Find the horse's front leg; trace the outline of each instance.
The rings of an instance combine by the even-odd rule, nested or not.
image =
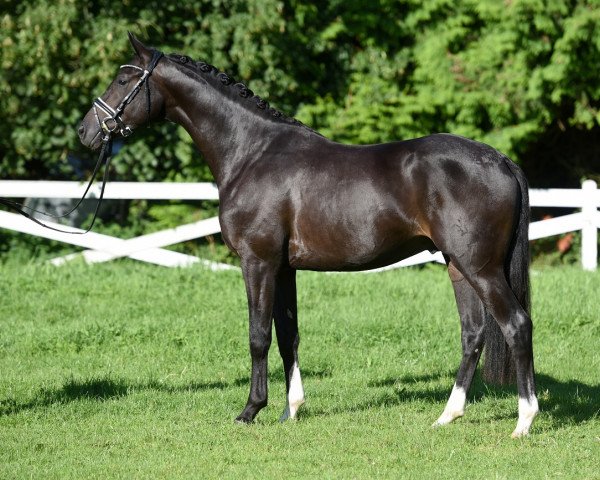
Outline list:
[[[294,419],[298,410],[305,400],[298,360],[298,350],[299,342],[297,308],[296,281],[296,271],[289,266],[282,268],[277,278],[273,314],[275,322],[275,327],[280,354],[283,361],[287,398],[286,407],[280,419],[282,422],[288,419]]]
[[[266,262],[254,258],[247,260],[242,258],[242,270],[245,282],[248,300],[249,316],[249,340],[252,363],[250,392],[246,406],[240,415],[236,418],[236,422],[248,423],[252,422],[258,411],[267,405],[267,398],[268,352],[271,342],[272,321],[276,272],[277,268]]]

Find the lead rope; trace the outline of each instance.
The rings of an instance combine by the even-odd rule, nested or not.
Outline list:
[[[37,224],[45,228],[62,233],[78,235],[88,233],[92,228],[95,222],[103,199],[105,187],[109,174],[109,167],[111,159],[112,143],[112,136],[109,132],[103,139],[103,145],[93,172],[85,191],[82,197],[70,211],[61,215],[56,215],[32,208],[22,204],[0,196],[0,204],[1,204],[22,215]],[[81,204],[86,197],[102,164],[104,164],[104,173],[100,193],[90,225],[83,231],[77,232],[69,231],[50,226],[35,218],[32,214],[36,213],[53,218],[62,218],[67,216],[74,212]]]

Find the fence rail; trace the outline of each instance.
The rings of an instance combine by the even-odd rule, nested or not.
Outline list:
[[[0,227],[67,243],[88,249],[81,253],[53,259],[52,263],[61,264],[81,254],[87,262],[102,262],[127,256],[135,259],[169,267],[184,266],[200,262],[214,269],[225,269],[234,267],[163,249],[167,246],[220,232],[219,218],[215,217],[126,240],[91,232],[85,235],[71,235],[45,229],[17,214],[0,211]],[[530,189],[530,203],[531,207],[576,208],[578,212],[531,223],[529,233],[530,240],[576,231],[582,231],[581,266],[587,270],[596,270],[598,261],[598,230],[600,226],[600,193],[595,182],[588,180],[583,182],[581,189]],[[112,182],[106,185],[104,199],[175,200],[218,200],[218,189],[213,183],[166,183]],[[80,198],[84,193],[85,185],[77,182],[49,181],[26,181],[4,180],[0,182],[0,197],[27,198]],[[379,271],[433,261],[444,262],[440,253],[422,252],[414,256],[390,266],[374,270]],[[92,185],[88,198],[98,198],[100,189],[99,185]],[[73,231],[82,230],[46,222],[50,225]]]

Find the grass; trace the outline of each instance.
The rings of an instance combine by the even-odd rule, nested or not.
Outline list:
[[[513,441],[509,436],[516,422],[517,400],[515,390],[489,387],[476,376],[465,417],[440,430],[429,427],[444,408],[460,358],[459,325],[451,287],[443,268],[434,266],[369,275],[355,274],[332,275],[301,272],[298,278],[301,334],[300,361],[308,400],[296,422],[277,423],[284,406],[284,382],[275,345],[270,354],[270,404],[250,427],[232,423],[244,405],[248,390],[249,363],[245,294],[239,272],[212,273],[199,268],[171,270],[123,261],[105,265],[73,264],[58,268],[40,264],[5,263],[0,282],[0,478],[508,478],[600,478],[600,320],[597,301],[600,288],[600,273],[588,273],[572,268],[550,268],[533,272],[533,291],[537,380],[542,412],[528,438]]]

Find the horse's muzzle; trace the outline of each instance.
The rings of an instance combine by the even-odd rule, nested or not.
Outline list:
[[[78,129],[78,135],[81,142],[84,146],[89,148],[95,150],[99,149],[102,144],[102,139],[103,137],[101,128],[99,130],[95,124],[91,129],[86,126],[85,119],[80,125]]]

